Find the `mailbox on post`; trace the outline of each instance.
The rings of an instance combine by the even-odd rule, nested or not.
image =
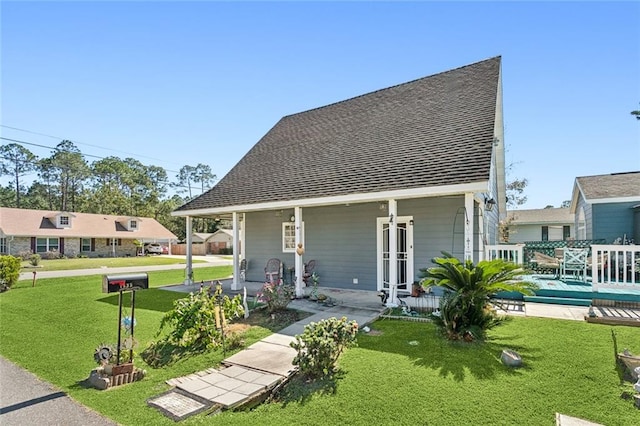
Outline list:
[[[103,275],[102,289],[104,293],[118,293],[118,303],[119,307],[118,318],[118,337],[116,359],[116,365],[120,366],[120,355],[122,347],[121,333],[122,315],[122,294],[127,291],[131,293],[131,302],[130,331],[131,340],[133,343],[135,319],[135,294],[137,290],[148,289],[148,273],[136,273],[138,274],[116,275]],[[129,363],[133,363],[133,348],[129,347]]]
[[[125,291],[132,291],[144,289],[148,289],[148,273],[136,273],[138,274],[118,275],[103,275],[103,285],[102,287],[103,293],[111,293]]]

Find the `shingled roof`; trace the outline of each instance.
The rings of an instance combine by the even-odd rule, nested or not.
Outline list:
[[[584,197],[588,201],[617,198],[623,198],[640,199],[640,171],[634,172],[616,173],[601,175],[577,177],[576,182]]]
[[[196,210],[376,192],[482,182],[489,180],[500,73],[501,57],[496,57],[456,69],[373,92],[337,103],[284,117],[210,190],[181,207],[177,211]]]
[[[573,223],[574,217],[569,208],[546,208],[543,209],[511,210],[507,212],[507,217],[510,222],[515,225],[534,224],[556,224]]]
[[[129,217],[112,215],[64,212],[73,218],[71,228],[56,228],[55,217],[63,212],[26,209],[8,208],[1,207],[0,212],[0,233],[7,236],[50,237],[67,237],[90,238],[88,237],[143,239],[178,239],[175,235],[153,218],[134,218],[138,221],[139,228],[135,231],[128,231],[124,226]]]

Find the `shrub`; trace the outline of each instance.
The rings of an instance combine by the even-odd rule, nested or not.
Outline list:
[[[286,309],[292,298],[295,293],[293,286],[287,285],[280,283],[272,283],[268,282],[263,285],[261,290],[257,295],[259,301],[267,304],[267,308],[270,313]]]
[[[317,378],[334,373],[337,367],[338,358],[346,348],[356,345],[356,337],[358,330],[358,325],[355,321],[347,322],[346,316],[339,319],[335,317],[308,324],[305,328],[303,334],[295,336],[295,341],[290,344],[297,352],[292,364],[298,366],[301,373],[313,378]]]
[[[163,317],[160,324],[160,328],[156,335],[160,335],[165,326],[172,328],[164,339],[169,343],[178,347],[195,351],[205,349],[214,349],[222,345],[222,331],[218,327],[223,319],[232,319],[240,317],[244,314],[241,295],[237,295],[232,299],[222,293],[222,287],[219,283],[212,295],[206,288],[201,288],[198,293],[190,293],[188,297],[174,301],[174,308],[167,312]],[[220,308],[221,306],[223,315],[221,313]]]
[[[423,279],[422,284],[428,286],[443,286],[449,291],[441,300],[439,315],[433,317],[434,321],[449,340],[460,340],[471,341],[485,337],[486,331],[501,323],[505,319],[498,316],[491,307],[490,298],[500,291],[519,292],[525,294],[531,294],[535,285],[517,279],[525,273],[518,265],[499,259],[488,261],[481,261],[475,266],[471,260],[463,262],[444,252],[444,257],[431,260],[438,266],[420,270]]]
[[[57,251],[53,250],[55,251],[49,251],[45,252],[42,254],[42,258],[45,259],[50,260],[57,259],[61,258],[61,254]]]
[[[29,250],[24,250],[26,251],[21,251],[16,255],[23,261],[28,261],[33,253],[33,252]]]
[[[19,258],[11,255],[0,255],[0,282],[5,289],[2,290],[11,288],[18,280],[20,273],[21,266],[21,262]]]
[[[29,259],[30,264],[33,266],[38,266],[41,260],[41,256],[38,254],[32,254]]]

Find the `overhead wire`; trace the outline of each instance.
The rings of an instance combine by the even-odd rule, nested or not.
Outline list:
[[[50,149],[60,152],[64,151],[59,148],[34,143],[0,136],[0,139],[20,144]],[[196,187],[171,183],[169,183],[170,186],[176,188],[184,188],[188,190],[202,190],[202,187]],[[108,158],[79,152],[83,157],[87,157],[96,158],[100,160]],[[36,160],[28,161],[30,160],[17,160],[29,163],[35,166],[39,164]],[[9,157],[0,155],[0,158],[12,161],[16,161],[16,159]],[[174,170],[164,169],[167,172],[178,173],[180,172]],[[8,127],[9,126],[0,125],[4,127]]]

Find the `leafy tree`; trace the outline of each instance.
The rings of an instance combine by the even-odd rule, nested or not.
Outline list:
[[[188,165],[184,165],[179,171],[178,175],[176,176],[177,180],[177,184],[174,185],[178,193],[188,193],[188,200],[190,200],[194,197],[192,195],[191,184],[194,180],[196,171],[195,167]]]
[[[566,200],[562,202],[560,206],[562,208],[569,208],[571,204],[571,200]]]
[[[525,189],[528,184],[528,180],[526,178],[520,179],[516,178],[506,184],[506,198],[507,206],[511,208],[521,205],[525,204],[527,200],[527,196],[523,195]]]
[[[64,140],[56,146],[54,154],[51,157],[51,163],[55,169],[57,174],[60,198],[59,201],[59,209],[62,211],[74,211],[76,206],[76,194],[81,192],[83,182],[90,176],[90,170],[80,150],[70,140]]]
[[[211,169],[210,166],[200,163],[196,166],[185,165],[181,168],[177,176],[178,183],[174,185],[179,193],[183,193],[187,192],[189,201],[193,198],[192,187],[192,183],[200,183],[201,193],[203,193],[210,188],[216,178]]]
[[[631,111],[631,114],[635,116],[637,120],[640,120],[640,110],[633,110],[635,111]]]
[[[211,167],[207,165],[200,163],[195,167],[194,174],[194,183],[201,183],[201,193],[203,193],[207,190],[211,188],[216,179],[216,175],[212,173]]]
[[[20,198],[22,186],[20,184],[20,178],[25,175],[35,170],[37,157],[30,151],[19,144],[12,143],[0,146],[0,174],[5,175],[11,175],[15,190],[15,207],[21,208],[21,200]]]
[[[525,294],[532,294],[533,284],[517,279],[526,272],[517,265],[500,259],[488,261],[480,261],[476,266],[470,259],[463,262],[443,251],[443,257],[437,257],[431,261],[438,266],[420,269],[421,284],[426,287],[441,286],[445,288],[447,292],[441,301],[439,316],[434,316],[434,321],[449,340],[460,340],[471,341],[484,338],[488,330],[500,324],[505,319],[497,315],[491,306],[490,298],[500,291],[517,292]]]
[[[45,158],[38,161],[38,175],[42,182],[42,184],[45,188],[46,192],[46,201],[48,210],[54,210],[54,203],[57,193],[57,189],[54,184],[57,180],[57,170],[52,161],[51,158]]]
[[[12,207],[15,200],[15,190],[11,184],[4,187],[0,187],[0,207]]]

